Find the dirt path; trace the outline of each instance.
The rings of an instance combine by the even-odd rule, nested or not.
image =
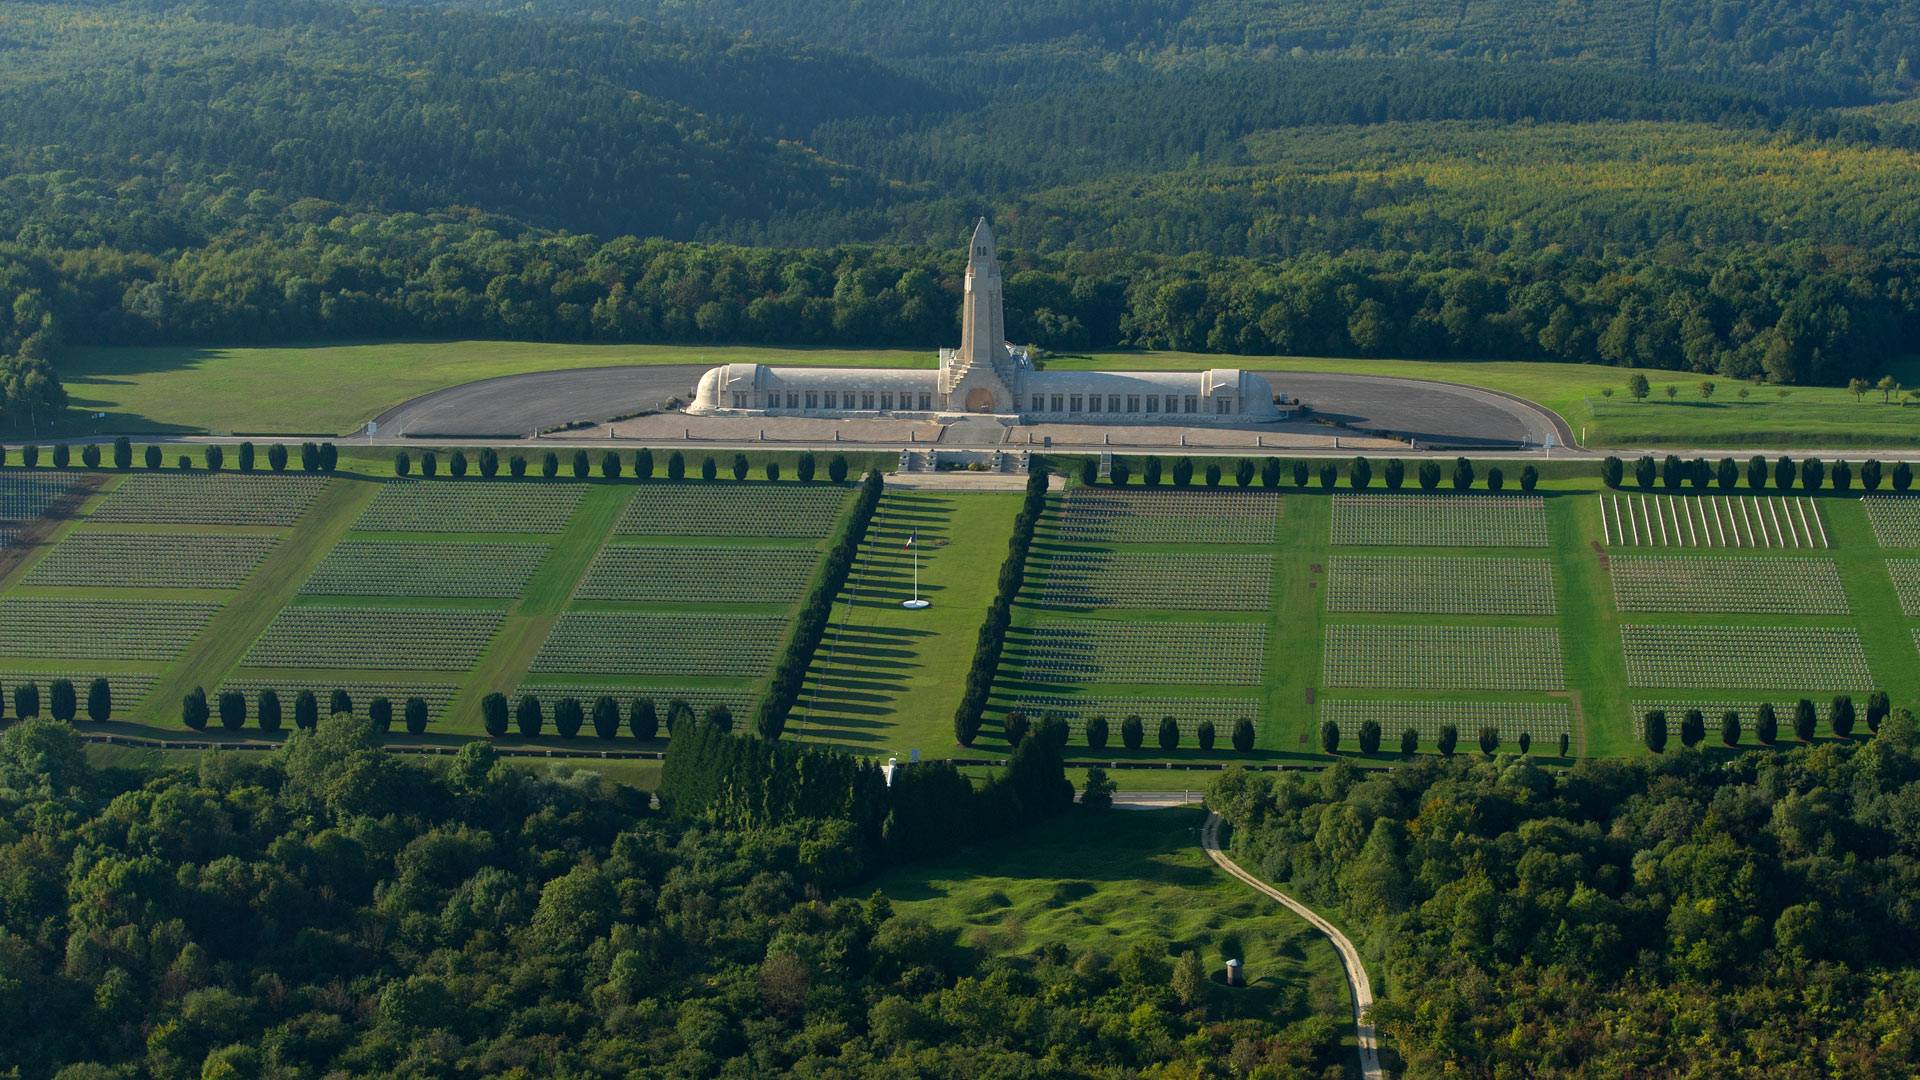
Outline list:
[[[1219,833],[1223,818],[1210,812],[1202,834],[1202,846],[1213,861],[1228,873],[1302,917],[1328,938],[1334,946],[1345,969],[1352,995],[1362,1078],[1366,1080],[1384,1080],[1386,1075],[1379,1063],[1377,1031],[1365,1014],[1374,1002],[1369,980],[1357,951],[1351,942],[1340,930],[1311,909],[1245,871],[1219,847]]]

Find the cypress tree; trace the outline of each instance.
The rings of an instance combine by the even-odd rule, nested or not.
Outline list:
[[[390,733],[393,719],[393,707],[389,698],[382,696],[375,696],[368,703],[368,717],[374,729],[383,734]]]
[[[618,704],[612,696],[602,695],[595,700],[592,712],[592,723],[596,736],[603,740],[612,740],[618,736],[620,728],[620,714]]]
[[[796,474],[799,481],[803,483],[811,483],[815,478],[817,467],[815,455],[810,451],[802,451],[798,457],[796,467]]]
[[[1095,716],[1086,723],[1084,735],[1088,748],[1095,751],[1103,750],[1106,746],[1109,738],[1109,725],[1107,719],[1103,716]]]
[[[1648,749],[1657,754],[1663,752],[1667,742],[1668,734],[1667,719],[1664,711],[1656,709],[1647,712],[1643,720],[1643,740]]]
[[[393,469],[396,477],[405,478],[411,474],[411,457],[407,451],[402,450],[395,452],[393,460]]]
[[[848,474],[848,461],[843,455],[836,454],[829,462],[828,468],[829,478],[834,483],[844,482]]]
[[[1139,750],[1144,743],[1144,727],[1142,719],[1137,715],[1130,715],[1123,720],[1121,730],[1123,746],[1129,750]]]
[[[518,733],[525,738],[537,737],[541,734],[544,723],[544,714],[542,706],[538,698],[531,694],[522,694],[515,712],[515,723]]]
[[[571,739],[577,737],[584,720],[584,713],[580,700],[570,696],[561,699],[555,706],[554,719],[556,730],[563,739]]]
[[[449,457],[449,474],[455,478],[464,478],[468,470],[468,460],[464,451],[456,448]]]
[[[1842,739],[1850,739],[1854,728],[1856,717],[1855,706],[1850,696],[1840,694],[1831,701],[1829,719],[1833,734]]]
[[[1209,720],[1203,720],[1196,726],[1196,741],[1201,750],[1209,752],[1213,750],[1216,739],[1215,725]]]
[[[52,718],[63,723],[71,723],[77,714],[78,708],[77,697],[74,686],[70,680],[62,678],[51,681],[49,688],[49,710]]]
[[[1436,745],[1437,749],[1443,757],[1451,758],[1457,748],[1458,734],[1456,726],[1452,724],[1443,724],[1440,729]]]
[[[354,709],[350,695],[343,689],[337,688],[330,694],[329,705],[329,715],[351,714]]]
[[[649,481],[654,477],[655,466],[652,451],[643,447],[635,452],[633,462],[633,469],[635,477],[642,481]]]
[[[1778,720],[1774,706],[1770,703],[1762,703],[1757,710],[1755,729],[1756,738],[1762,745],[1771,746],[1776,742],[1778,734]]]
[[[1322,723],[1320,731],[1320,739],[1322,752],[1330,755],[1338,753],[1341,740],[1341,734],[1338,724],[1331,720]]]
[[[276,691],[270,688],[266,688],[259,691],[256,702],[256,715],[258,725],[261,731],[268,733],[278,732],[282,725],[282,713],[280,700]]]
[[[1382,737],[1382,732],[1379,724],[1375,720],[1368,719],[1361,724],[1358,734],[1358,743],[1360,751],[1363,755],[1372,755],[1378,753]]]
[[[541,471],[544,478],[551,479],[557,477],[560,467],[559,457],[556,452],[549,450],[542,457]]]
[[[685,460],[683,454],[677,450],[669,455],[667,462],[667,477],[671,480],[676,481],[683,480],[685,473]],[[703,478],[709,480],[715,479],[714,460],[709,455],[703,466]]]
[[[204,689],[196,687],[183,697],[182,708],[182,721],[185,726],[196,731],[205,730],[209,717],[209,707]]]
[[[1479,748],[1484,756],[1491,757],[1499,746],[1500,738],[1497,728],[1490,726],[1483,726],[1479,729],[1477,741]]]
[[[422,697],[414,696],[407,699],[403,707],[404,727],[409,734],[418,735],[425,733],[430,720],[428,703]]]
[[[1397,458],[1390,458],[1384,466],[1384,480],[1388,490],[1397,491],[1403,487],[1405,477],[1405,462]]]
[[[1417,753],[1418,745],[1418,732],[1411,725],[1402,730],[1400,738],[1400,754],[1404,757],[1410,757]]]
[[[1794,731],[1797,740],[1803,743],[1810,743],[1815,737],[1817,714],[1814,704],[1808,699],[1802,698],[1795,704]]]
[[[434,451],[428,450],[421,454],[421,475],[426,478],[434,478],[438,472],[438,457]]]
[[[1165,716],[1160,721],[1157,734],[1157,739],[1160,749],[1164,751],[1173,751],[1179,744],[1180,734],[1178,724],[1173,716]]]
[[[508,733],[509,705],[506,697],[502,692],[494,691],[486,695],[483,699],[481,707],[484,729],[487,735],[495,739],[503,738]]]
[[[249,441],[244,441],[239,445],[238,458],[238,466],[241,472],[252,472],[255,466],[255,446]]]
[[[572,459],[572,474],[575,479],[587,479],[590,475],[590,460],[587,451],[583,449],[577,449],[574,453]]]
[[[294,706],[294,721],[296,729],[313,730],[317,728],[319,713],[318,701],[314,693],[309,689],[301,689],[296,696]]]
[[[480,451],[478,459],[478,469],[482,477],[491,479],[497,475],[499,467],[498,452],[489,446]]]
[[[1681,741],[1684,747],[1691,748],[1696,746],[1705,739],[1705,720],[1702,710],[1693,707],[1684,713],[1680,730]]]
[[[219,720],[223,728],[229,731],[239,731],[244,727],[246,719],[246,704],[244,695],[237,691],[228,690],[219,693],[217,703]]]
[[[37,685],[31,682],[23,682],[15,687],[13,693],[15,716],[21,719],[37,718],[40,713],[40,695]]]
[[[1236,720],[1232,734],[1232,744],[1237,752],[1244,754],[1249,753],[1253,750],[1255,742],[1255,728],[1251,720],[1243,717]]]
[[[97,677],[90,682],[87,709],[89,719],[96,722],[108,721],[112,715],[112,695],[109,680]]]
[[[651,699],[635,698],[630,701],[628,711],[628,728],[634,738],[640,740],[653,740],[658,736],[659,720],[654,703]]]
[[[514,453],[508,460],[509,473],[512,478],[520,479],[525,477],[529,463],[523,454]]]
[[[601,460],[601,476],[608,479],[616,479],[620,477],[622,472],[622,466],[619,454],[615,451],[609,450],[603,453]]]
[[[112,446],[112,459],[115,468],[122,470],[132,468],[132,450],[130,441],[125,435],[114,438]],[[243,443],[241,453],[245,468],[251,469],[251,443]]]
[[[1739,744],[1741,736],[1741,719],[1738,711],[1729,709],[1724,712],[1721,723],[1721,736],[1723,744],[1729,747],[1733,747]]]

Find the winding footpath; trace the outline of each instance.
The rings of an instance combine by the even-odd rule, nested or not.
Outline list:
[[[1380,1064],[1376,1028],[1364,1013],[1373,1005],[1373,996],[1368,978],[1356,948],[1340,930],[1311,909],[1245,871],[1224,852],[1219,844],[1219,834],[1223,819],[1210,811],[1201,835],[1202,846],[1212,861],[1228,873],[1302,917],[1332,942],[1342,962],[1351,990],[1362,1080],[1385,1080],[1386,1075]]]

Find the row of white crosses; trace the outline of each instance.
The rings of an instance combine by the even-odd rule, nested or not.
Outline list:
[[[1670,495],[1623,495],[1611,492],[1601,495],[1603,534],[1608,545],[1700,547],[1831,547],[1816,504],[1803,497],[1756,497],[1689,498]]]

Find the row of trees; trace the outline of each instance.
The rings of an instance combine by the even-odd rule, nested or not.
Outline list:
[[[1380,752],[1383,731],[1378,721],[1366,720],[1361,723],[1356,734],[1359,754],[1372,757]],[[1456,724],[1444,723],[1438,727],[1435,748],[1442,757],[1451,758],[1458,749],[1460,732]],[[1340,754],[1344,735],[1337,722],[1329,720],[1322,723],[1320,731],[1321,750],[1328,755]],[[1477,732],[1477,745],[1484,756],[1491,757],[1502,744],[1502,735],[1497,725],[1482,725]],[[1420,734],[1412,725],[1402,729],[1399,741],[1399,752],[1402,757],[1410,758],[1419,752]],[[1530,732],[1522,731],[1517,737],[1517,747],[1523,756],[1532,753],[1532,737]],[[1570,736],[1563,731],[1558,737],[1558,757],[1565,758],[1569,756]]]
[[[1814,492],[1826,485],[1836,492],[1851,491],[1855,478],[1855,465],[1843,459],[1834,462],[1830,468],[1814,456],[1797,462],[1785,454],[1770,464],[1764,456],[1754,455],[1745,462],[1744,479],[1749,490],[1791,492],[1797,484],[1805,491]],[[1657,484],[1669,491],[1680,491],[1684,486],[1703,491],[1716,484],[1721,491],[1734,491],[1743,478],[1742,466],[1732,457],[1722,457],[1715,465],[1702,458],[1685,459],[1670,453],[1659,464],[1648,454],[1633,463],[1634,483],[1642,490],[1653,490]],[[1858,480],[1864,491],[1878,491],[1886,480],[1895,492],[1907,492],[1913,484],[1913,471],[1908,462],[1898,461],[1888,470],[1875,458],[1858,463]],[[1626,465],[1619,457],[1608,456],[1602,463],[1602,478],[1608,487],[1619,489],[1624,482]]]
[[[1851,695],[1838,695],[1829,703],[1828,720],[1833,735],[1842,740],[1852,740],[1860,714]],[[1642,720],[1642,737],[1647,748],[1657,754],[1665,751],[1670,735],[1670,720],[1665,709],[1647,711]],[[1793,739],[1803,744],[1814,742],[1817,733],[1818,715],[1815,704],[1810,698],[1801,698],[1795,703],[1791,720]],[[1762,703],[1756,709],[1753,732],[1755,738],[1762,746],[1775,746],[1780,734],[1779,718],[1773,703]],[[1683,747],[1692,748],[1706,740],[1708,719],[1702,709],[1685,710],[1679,722],[1678,734]],[[1868,733],[1877,736],[1892,710],[1888,694],[1875,690],[1868,698],[1864,718]],[[1729,748],[1740,745],[1743,734],[1743,721],[1740,712],[1729,709],[1718,718],[1721,743]]]
[[[211,704],[204,688],[196,687],[182,698],[181,716],[184,726],[196,731],[205,730],[216,716],[221,729],[237,733],[245,728],[249,713],[246,694],[237,690],[223,690]],[[285,721],[280,693],[271,687],[257,691],[252,711],[258,730],[270,734],[280,732]],[[294,695],[292,719],[296,730],[314,730],[322,717],[319,697],[311,689],[302,689]],[[425,699],[413,695],[402,702],[400,717],[407,733],[418,735],[425,732],[430,722],[430,707]],[[393,700],[380,694],[369,699],[367,713],[376,731],[383,734],[391,730],[396,715]],[[356,706],[347,690],[335,688],[328,698],[326,715],[352,715]]]
[[[297,447],[299,468],[305,473],[331,473],[337,468],[338,448],[333,442],[305,441]],[[128,438],[121,436],[108,445],[111,467],[122,472],[134,468],[134,447]],[[252,441],[243,441],[235,447],[235,468],[241,472],[254,472],[258,466],[260,454]],[[265,459],[267,467],[274,472],[285,472],[290,463],[289,444],[274,442],[266,445]],[[101,443],[79,444],[79,464],[90,471],[103,468],[103,452]],[[53,468],[64,469],[74,466],[73,444],[61,443],[52,446],[48,455]],[[202,458],[206,470],[219,471],[226,466],[226,447],[215,443],[205,446]],[[160,444],[148,444],[141,451],[141,462],[148,471],[164,468],[164,451]],[[38,468],[41,456],[41,446],[29,443],[21,447],[21,465],[26,468]],[[176,467],[185,472],[197,467],[189,454],[181,453],[176,460]],[[0,451],[0,466],[5,464],[5,455]]]
[[[1323,491],[1337,488],[1342,477],[1339,463],[1324,459],[1316,468],[1309,460],[1241,457],[1230,462],[1214,458],[1202,459],[1201,480],[1209,488],[1224,486],[1229,463],[1234,486],[1247,489],[1257,484],[1268,489],[1281,489],[1284,478],[1290,475],[1293,487],[1304,490],[1316,482]],[[1195,480],[1195,457],[1174,457],[1171,466],[1159,455],[1150,455],[1137,459],[1115,456],[1110,463],[1109,483],[1123,487],[1135,482],[1144,487],[1192,487]],[[1454,490],[1470,490],[1478,479],[1488,491],[1500,492],[1508,485],[1504,466],[1490,465],[1482,478],[1469,458],[1458,457],[1445,475]],[[1357,455],[1346,464],[1345,480],[1350,488],[1363,491],[1372,485],[1376,472],[1373,459]],[[1382,464],[1379,475],[1386,490],[1401,491],[1407,480],[1406,461],[1391,457]],[[1421,460],[1414,477],[1419,490],[1430,491],[1440,488],[1444,472],[1437,460]],[[1098,483],[1098,458],[1083,458],[1079,471],[1080,482],[1090,486]],[[1519,471],[1519,489],[1531,493],[1539,481],[1538,468],[1528,463]]]
[[[770,741],[778,739],[804,684],[805,676],[830,620],[833,603],[845,586],[884,491],[884,479],[878,469],[867,472],[855,501],[841,523],[811,590],[796,616],[785,647],[758,705],[754,724],[756,733]]]
[[[1049,719],[1015,747],[1006,769],[978,788],[946,761],[895,766],[889,783],[874,763],[834,748],[738,737],[716,724],[696,723],[671,741],[661,777],[659,800],[671,813],[729,829],[746,830],[802,819],[843,821],[857,845],[881,849],[897,860],[950,851],[976,841],[990,839],[1066,811],[1073,803],[1073,788],[1065,776],[1062,752],[1068,736],[1065,724]]]
[[[589,479],[596,475],[606,479],[618,479],[628,475],[644,481],[661,477],[652,449],[641,448],[625,459],[617,450],[602,450],[596,459],[586,448],[576,448],[570,456],[570,475],[576,479]],[[465,449],[452,449],[447,458],[447,475],[461,479],[474,470],[483,478],[494,478],[501,472],[502,460],[497,450],[491,447],[479,449],[472,460]],[[801,451],[794,460],[794,478],[803,483],[812,483],[819,473],[819,463],[813,451]],[[664,478],[675,481],[686,479],[688,458],[676,449],[664,457]],[[845,455],[835,454],[827,460],[826,477],[833,483],[845,482],[850,466]],[[562,473],[562,458],[551,449],[541,455],[539,476],[552,480]],[[420,475],[429,479],[440,475],[440,459],[436,451],[422,451],[417,462]],[[745,481],[751,473],[751,461],[745,453],[734,453],[727,469],[734,480]],[[531,465],[525,455],[513,452],[504,459],[508,476],[524,479]],[[413,476],[416,462],[411,451],[397,451],[392,459],[395,476]],[[699,464],[698,476],[710,482],[720,476],[720,465],[714,456],[706,455]],[[762,474],[768,481],[779,481],[785,473],[780,458],[774,457],[762,462]]]
[[[80,705],[74,683],[70,679],[58,678],[49,682],[46,706],[47,713],[52,719],[65,723],[73,722],[79,714]],[[89,683],[86,701],[87,719],[102,723],[112,718],[113,706],[111,686],[106,678],[96,677]],[[40,716],[42,709],[41,693],[38,684],[29,681],[16,684],[11,693],[14,716],[23,720]],[[4,706],[5,697],[0,695],[0,706]]]
[[[1011,620],[1013,602],[1023,582],[1025,565],[1039,518],[1045,510],[1049,471],[1045,462],[1036,457],[1030,461],[1030,473],[1022,507],[1016,517],[1006,557],[1001,566],[994,599],[978,632],[976,646],[954,719],[955,739],[962,746],[971,746],[979,734]]]
[[[1032,721],[1022,710],[1008,712],[1003,722],[1003,730],[1010,747],[1017,748],[1035,728]],[[1082,735],[1089,750],[1100,751],[1108,746],[1112,736],[1111,726],[1106,716],[1094,716],[1085,723]],[[1144,746],[1146,730],[1142,717],[1134,713],[1122,719],[1119,732],[1121,743],[1127,750],[1139,750]],[[1155,741],[1161,750],[1170,752],[1179,748],[1182,738],[1180,725],[1174,716],[1165,716],[1158,722]],[[1232,748],[1240,753],[1250,753],[1255,745],[1256,731],[1252,720],[1243,717],[1235,721],[1230,734]],[[1212,752],[1218,737],[1216,725],[1209,719],[1196,724],[1194,735],[1196,745],[1203,751]],[[1041,723],[1053,722],[1058,718],[1048,718]]]

